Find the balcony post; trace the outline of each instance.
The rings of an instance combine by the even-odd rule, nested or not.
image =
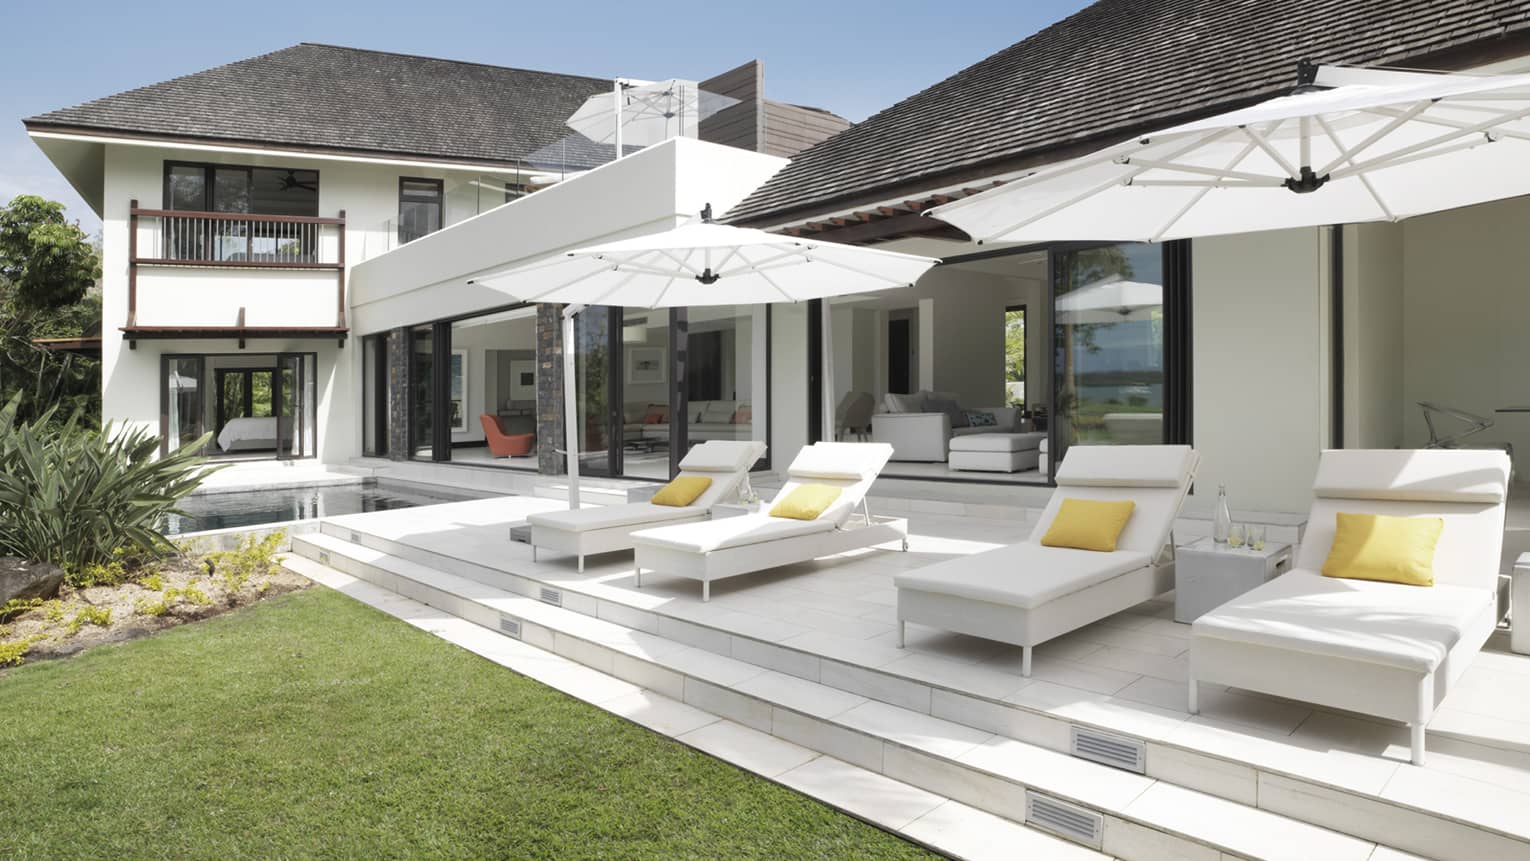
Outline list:
[[[346,212],[342,210],[338,212],[337,238],[338,252],[337,257],[338,267],[338,286],[337,327],[346,327],[346,300],[345,296],[346,274]],[[340,347],[344,347],[344,339],[340,339]]]
[[[128,248],[128,312],[127,325],[131,327],[136,325],[137,264],[138,212],[139,203],[137,199],[131,199],[130,206]]]

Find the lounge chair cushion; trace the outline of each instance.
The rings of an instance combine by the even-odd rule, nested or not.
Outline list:
[[[1200,617],[1193,624],[1192,635],[1380,664],[1418,672],[1432,672],[1467,630],[1495,605],[1496,596],[1492,590],[1440,584],[1426,590],[1401,584],[1329,578],[1311,570],[1299,569],[1280,576]]]
[[[782,539],[800,537],[832,531],[836,528],[830,520],[799,520],[772,517],[763,513],[647,530],[634,533],[633,538],[646,545],[694,553],[704,553]]]
[[[894,581],[896,588],[923,591],[1026,609],[1032,609],[1126,573],[1146,567],[1152,562],[1148,554],[1121,550],[1106,553],[1044,546],[1026,542],[955,559],[896,575]]]
[[[1323,576],[1397,583],[1418,586],[1432,586],[1435,550],[1445,522],[1441,517],[1400,517],[1339,512],[1332,548],[1321,570]]]
[[[690,476],[682,475],[673,479],[651,497],[650,501],[656,505],[680,507],[689,506],[709,488],[713,482],[709,476]]]
[[[1058,486],[1092,487],[1142,487],[1175,488],[1185,484],[1196,463],[1196,456],[1190,446],[1168,445],[1099,446],[1076,445],[1071,447],[1057,471],[1055,480]]]
[[[656,505],[649,503],[626,504],[592,507],[575,510],[563,510],[532,514],[526,518],[531,525],[578,533],[647,523],[660,524],[666,521],[679,520],[703,516],[705,512],[699,506],[680,507]]]
[[[1117,541],[1136,505],[1130,500],[1111,501],[1064,498],[1058,512],[1040,541],[1043,546],[1069,548],[1097,552],[1110,552],[1117,549]]]
[[[834,502],[842,495],[844,489],[828,485],[808,483],[798,486],[784,498],[776,502],[769,511],[769,516],[802,520],[816,520]]]
[[[1421,502],[1470,503],[1499,503],[1506,499],[1510,462],[1505,452],[1494,450],[1386,450],[1329,451],[1321,458],[1314,484],[1316,497]]]
[[[765,451],[765,443],[749,440],[709,440],[691,448],[679,464],[681,472],[740,472],[748,469]]]

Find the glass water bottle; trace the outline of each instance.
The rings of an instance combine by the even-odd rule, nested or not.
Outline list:
[[[1213,520],[1213,538],[1215,543],[1221,545],[1227,544],[1231,530],[1232,519],[1225,486],[1220,484]]]

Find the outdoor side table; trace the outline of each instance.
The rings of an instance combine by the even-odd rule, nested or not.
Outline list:
[[[1511,609],[1510,646],[1511,651],[1521,654],[1530,654],[1530,552],[1518,556],[1513,568],[1510,605]]]
[[[1251,590],[1289,569],[1291,556],[1291,545],[1269,542],[1262,551],[1218,545],[1208,537],[1176,548],[1175,595],[1175,621],[1187,624],[1218,606]]]

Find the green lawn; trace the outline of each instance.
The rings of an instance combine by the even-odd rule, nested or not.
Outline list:
[[[249,609],[65,660],[22,666],[0,679],[0,857],[351,858],[414,857],[505,858],[927,858],[923,850],[817,803],[510,672],[329,590],[316,588],[263,602]]]

